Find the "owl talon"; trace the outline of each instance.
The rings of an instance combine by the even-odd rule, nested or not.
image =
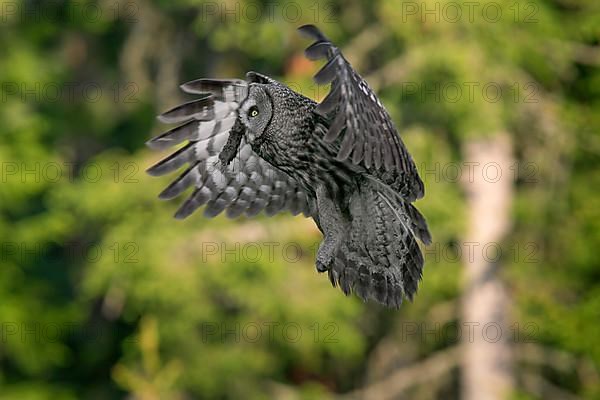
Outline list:
[[[322,262],[318,260],[316,260],[316,270],[320,273],[322,273],[327,271],[330,269],[330,265],[327,265]]]

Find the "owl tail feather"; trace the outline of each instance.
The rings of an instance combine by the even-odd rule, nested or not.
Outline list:
[[[368,180],[361,185],[360,190],[355,193],[350,201],[350,212],[352,216],[351,228],[337,255],[336,259],[328,272],[330,280],[334,286],[338,285],[347,296],[353,292],[366,301],[370,299],[389,307],[399,308],[404,297],[412,300],[418,288],[418,283],[422,276],[424,260],[416,238],[428,245],[432,240],[425,219],[417,209],[381,183]]]

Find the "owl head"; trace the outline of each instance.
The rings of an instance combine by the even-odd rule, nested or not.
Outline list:
[[[273,101],[268,89],[268,85],[255,83],[250,85],[247,97],[240,107],[239,112],[239,116],[246,129],[246,136],[249,143],[252,144],[266,132],[267,128],[271,121],[274,111]]]

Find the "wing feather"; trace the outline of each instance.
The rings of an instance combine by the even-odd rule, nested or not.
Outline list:
[[[188,168],[158,196],[162,199],[171,199],[179,195],[189,188],[194,187],[193,191],[176,212],[175,218],[185,218],[205,204],[204,215],[211,218],[226,210],[226,215],[233,218],[243,214],[254,215],[264,210],[270,216],[287,209],[294,214],[303,213],[308,216],[312,209],[309,199],[294,179],[258,156],[243,138],[234,144],[239,145],[233,159],[225,166],[218,157],[232,134],[239,135],[240,123],[236,124],[239,105],[247,96],[249,84],[256,81],[267,82],[270,78],[257,73],[248,73],[248,81],[236,79],[199,79],[181,85],[182,91],[203,96],[173,108],[159,116],[159,120],[166,123],[176,123],[180,125],[148,141],[147,145],[152,149],[161,150],[187,142],[184,146],[148,169],[150,175],[157,176],[172,172],[187,164]]]
[[[330,142],[340,141],[337,159],[341,161],[349,159],[352,163],[364,165],[372,175],[380,177],[388,171],[386,183],[393,187],[409,201],[413,201],[424,196],[424,187],[413,161],[396,130],[389,115],[380,101],[364,79],[356,72],[344,57],[339,49],[335,46],[314,25],[303,25],[298,31],[316,41],[304,51],[308,59],[326,58],[326,63],[314,77],[317,84],[331,83],[331,91],[317,107],[316,112],[328,118],[332,121],[323,140]]]

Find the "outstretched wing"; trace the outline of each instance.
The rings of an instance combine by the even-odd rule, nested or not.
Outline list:
[[[160,150],[187,142],[183,147],[147,170],[150,175],[158,176],[174,171],[187,164],[187,169],[158,196],[164,200],[174,198],[193,185],[194,190],[190,197],[184,202],[175,214],[175,218],[185,218],[205,203],[204,216],[213,217],[225,210],[228,217],[236,217],[243,213],[249,216],[255,215],[264,210],[268,216],[287,209],[295,215],[299,213],[310,214],[311,206],[307,196],[294,179],[258,156],[243,139],[243,127],[238,120],[238,107],[247,96],[249,82],[242,80],[222,80],[200,79],[180,86],[184,92],[202,95],[200,99],[188,102],[163,113],[158,119],[165,123],[179,123],[180,125],[146,142],[150,148]],[[219,156],[231,134],[240,139],[231,141],[237,145],[233,159],[226,166],[220,161]],[[251,81],[258,79],[255,75],[248,75]]]
[[[367,83],[352,67],[344,57],[339,49],[335,46],[313,25],[305,25],[299,28],[300,32],[316,41],[306,49],[305,54],[311,60],[326,58],[327,62],[315,76],[316,83],[321,84],[331,83],[331,90],[322,102],[316,107],[316,112],[332,121],[325,136],[325,141],[332,142],[339,140],[340,144],[337,158],[341,161],[349,159],[355,164],[363,165],[370,172],[395,189],[409,201],[423,197],[424,187],[413,161],[397,132],[388,113]]]

